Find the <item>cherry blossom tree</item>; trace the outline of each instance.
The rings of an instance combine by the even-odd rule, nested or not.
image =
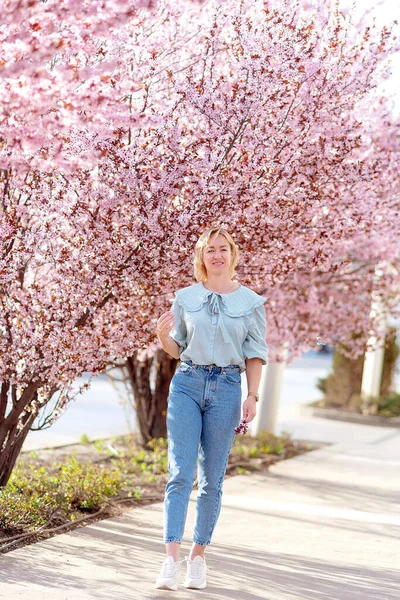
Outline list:
[[[397,221],[398,190],[389,186],[385,168],[395,169],[397,147],[379,140],[376,132],[385,109],[364,123],[363,112],[377,80],[384,76],[385,61],[392,51],[392,30],[371,31],[354,29],[348,17],[327,3],[323,11],[289,0],[269,6],[267,2],[211,2],[177,8],[172,2],[159,2],[150,10],[137,10],[137,3],[104,2],[98,3],[47,2],[40,5],[7,3],[6,28],[1,29],[2,76],[10,94],[2,115],[1,181],[2,190],[0,279],[2,310],[0,314],[0,486],[6,483],[28,431],[39,416],[46,426],[63,411],[71,397],[71,382],[84,372],[101,372],[111,361],[129,357],[141,410],[144,439],[160,431],[160,414],[166,394],[149,394],[149,374],[154,360],[166,377],[173,372],[173,363],[163,364],[154,346],[156,318],[169,307],[173,290],[192,283],[192,250],[203,227],[220,223],[231,230],[243,254],[237,279],[268,297],[269,338],[275,342],[289,341],[295,351],[326,333],[326,301],[340,309],[341,319],[331,334],[347,340],[354,325],[353,307],[369,303],[373,268],[365,268],[358,280],[354,260],[370,264],[396,255],[398,242],[390,232]],[[356,327],[364,331],[372,326],[369,315],[361,312]],[[341,292],[348,291],[349,305],[340,307]],[[381,280],[396,294],[389,275]],[[373,245],[359,244],[373,234]],[[358,286],[341,285],[348,278]]]
[[[397,233],[400,201],[400,188],[398,176],[400,165],[400,135],[399,120],[381,107],[371,104],[363,107],[364,123],[364,140],[356,155],[360,177],[350,185],[341,201],[328,200],[320,213],[312,218],[315,241],[319,248],[321,259],[325,254],[325,259],[309,268],[292,270],[283,277],[271,278],[273,293],[267,301],[267,311],[269,318],[269,339],[271,346],[280,348],[284,342],[291,349],[291,359],[315,344],[315,340],[330,344],[342,343],[349,351],[343,350],[350,359],[365,353],[371,336],[375,336],[379,344],[384,342],[385,331],[381,324],[380,316],[371,314],[371,306],[378,301],[383,312],[395,316],[399,314],[399,291],[400,246]],[[368,111],[375,116],[367,128]],[[339,181],[335,189],[340,190]]]
[[[398,169],[398,126],[390,123],[383,106],[372,105],[371,95],[380,61],[385,55],[388,30],[380,32],[379,44],[368,40],[368,32],[352,31],[346,17],[335,11],[331,16],[332,37],[321,38],[314,26],[306,25],[295,32],[289,27],[293,14],[285,22],[281,15],[288,13],[279,9],[267,12],[264,23],[228,18],[224,41],[230,44],[221,47],[217,34],[226,15],[220,10],[206,52],[213,48],[212,58],[205,57],[201,72],[190,70],[185,86],[176,87],[184,99],[175,115],[176,128],[188,116],[174,151],[180,154],[185,176],[190,183],[188,205],[196,189],[208,222],[219,224],[222,218],[246,254],[238,271],[240,280],[267,296],[268,337],[272,360],[279,359],[283,342],[290,348],[292,359],[318,340],[348,343],[353,354],[363,350],[370,332],[376,325],[370,315],[372,293],[379,290],[384,304],[392,308],[399,292],[396,266],[399,249],[393,224],[398,221],[398,193],[396,173]],[[136,402],[154,407],[154,392],[150,391],[151,354],[146,358],[146,376],[134,375],[134,380],[142,382],[143,395],[134,382]],[[376,265],[385,259],[387,267],[377,287],[374,275]],[[187,170],[194,165],[200,166],[201,179],[193,181]],[[391,132],[383,145],[371,139],[389,128]],[[193,211],[181,214],[180,224],[190,226]],[[133,372],[133,366],[143,370],[143,361],[127,361],[128,374]],[[158,414],[166,409],[165,394],[161,392]],[[212,211],[208,214],[204,199],[214,198]],[[360,39],[347,48],[344,41],[354,35]],[[274,60],[274,64],[265,77],[265,65]],[[151,428],[141,426],[142,431],[151,437]],[[186,143],[182,143],[183,135],[191,136]],[[393,141],[391,149],[386,146],[390,137]],[[146,414],[153,421],[152,408]]]

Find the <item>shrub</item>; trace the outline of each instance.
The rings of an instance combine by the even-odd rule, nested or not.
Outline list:
[[[379,415],[383,416],[396,417],[400,416],[400,393],[394,392],[392,394],[383,397],[379,399],[378,404],[377,411]]]
[[[328,377],[320,377],[322,378],[317,378],[316,386],[318,390],[325,394],[326,392],[326,384]]]
[[[116,495],[122,484],[121,474],[117,470],[87,463],[79,463],[73,455],[65,464],[55,465],[50,469],[44,466],[36,468],[32,465],[25,466],[22,460],[18,462],[7,485],[0,492],[0,528],[6,530],[10,529],[29,528],[48,523],[56,518],[63,520],[78,511],[95,511],[103,504],[106,498]]]

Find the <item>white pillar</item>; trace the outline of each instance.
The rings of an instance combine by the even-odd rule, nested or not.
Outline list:
[[[382,377],[384,357],[384,347],[379,347],[374,350],[368,351],[365,353],[361,389],[361,395],[365,398],[372,397],[377,398],[380,394],[380,390]],[[376,342],[376,338],[371,338],[369,342]]]
[[[382,377],[384,358],[384,339],[378,343],[377,336],[371,336],[368,341],[368,345],[372,348],[365,353],[361,389],[361,396],[366,399],[379,397]],[[377,333],[384,337],[387,327],[387,317],[381,305],[380,301],[376,298],[372,303],[371,312],[371,316],[376,319]]]
[[[287,349],[282,349],[282,362],[270,362],[265,366],[262,367],[262,373],[259,391],[259,401],[257,405],[257,411],[256,416],[251,423],[249,427],[249,432],[251,436],[257,436],[262,431],[275,432],[276,425],[282,386],[283,377],[288,351]]]

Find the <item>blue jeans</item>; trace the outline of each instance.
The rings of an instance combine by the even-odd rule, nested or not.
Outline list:
[[[167,419],[168,445],[168,463],[169,477],[165,488],[164,507],[164,542],[181,542],[184,532],[189,500],[193,486],[196,464],[198,468],[198,489],[193,540],[198,545],[209,545],[221,510],[222,487],[230,452],[235,435],[234,429],[239,424],[241,413],[241,378],[239,365],[223,367],[195,365],[191,360],[180,364],[171,381],[168,398]]]

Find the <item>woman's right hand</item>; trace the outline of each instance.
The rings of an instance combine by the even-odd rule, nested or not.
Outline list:
[[[157,333],[160,338],[167,336],[174,326],[174,316],[172,311],[167,311],[161,315],[157,321]]]

